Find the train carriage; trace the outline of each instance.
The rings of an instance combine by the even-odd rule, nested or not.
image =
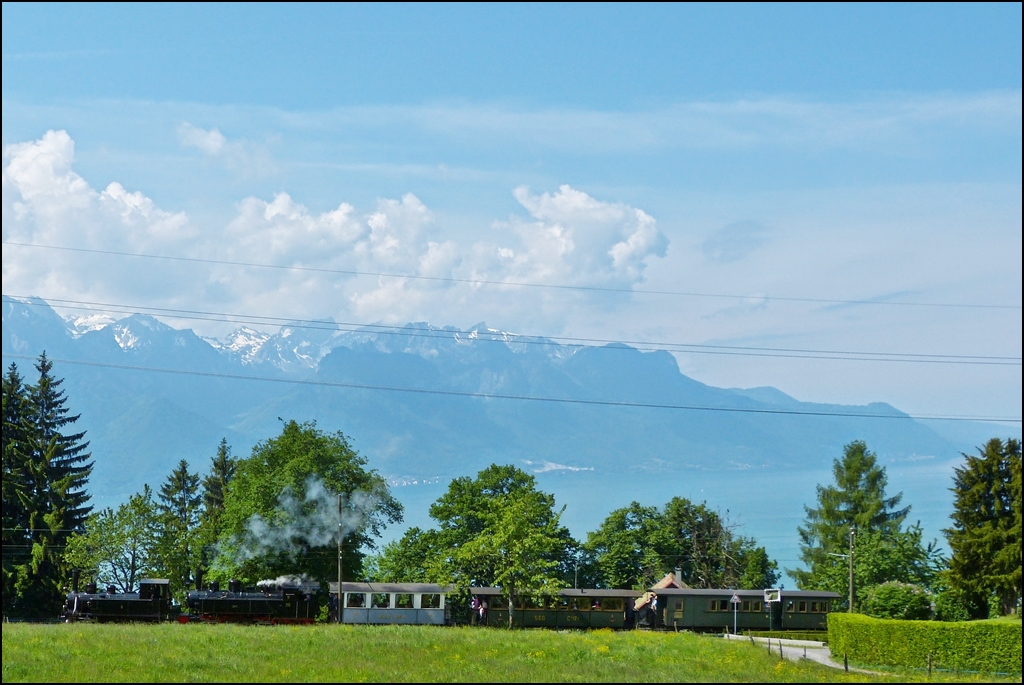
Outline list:
[[[626,628],[627,602],[634,602],[641,593],[630,590],[602,589],[563,589],[553,596],[532,597],[528,596],[516,596],[512,610],[513,625],[524,627],[594,628]],[[470,587],[470,594],[480,603],[486,603],[484,623],[489,626],[508,626],[509,608],[507,599],[500,588],[490,587]]]
[[[426,583],[369,583],[347,582],[343,584],[342,610],[342,622],[348,624],[397,624],[444,625],[450,622],[446,598],[450,590],[448,586]],[[331,595],[338,598],[338,582],[329,583]]]
[[[760,590],[699,589],[686,588],[658,588],[650,591],[658,599],[655,607],[651,601],[638,609],[638,624],[657,629],[679,629],[705,631],[732,631],[735,623],[736,630],[801,630],[812,631],[827,630],[827,615],[835,602],[841,598],[837,593],[820,591],[780,591],[771,598],[779,601],[765,601],[766,593]],[[732,600],[734,596],[740,601],[735,605]]]

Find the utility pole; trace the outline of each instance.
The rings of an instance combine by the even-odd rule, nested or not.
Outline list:
[[[341,521],[341,494],[338,497],[338,624],[340,625],[345,615],[345,595],[341,585],[341,566],[342,562],[341,549],[342,532]]]
[[[855,532],[852,526],[849,532],[849,552],[848,556],[849,566],[849,584],[848,613],[853,613],[854,609],[854,540]]]

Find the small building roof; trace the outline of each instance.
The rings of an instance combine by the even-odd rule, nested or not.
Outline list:
[[[138,581],[140,585],[144,584],[165,585],[169,585],[169,579],[144,578]]]

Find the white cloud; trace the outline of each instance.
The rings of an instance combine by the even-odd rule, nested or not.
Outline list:
[[[277,171],[271,156],[265,146],[242,140],[229,140],[216,128],[207,130],[183,121],[177,128],[179,142],[184,146],[198,149],[208,159],[217,161],[229,169],[247,177],[265,176]]]
[[[514,195],[535,221],[528,221],[515,217],[503,225],[515,233],[520,241],[520,248],[501,246],[496,250],[506,268],[507,278],[564,284],[628,286],[642,281],[646,260],[652,257],[664,257],[669,240],[655,227],[655,220],[643,211],[624,204],[603,202],[567,185],[562,185],[555,194],[531,195],[526,187],[515,188]]]
[[[115,182],[98,192],[73,169],[75,143],[65,131],[50,131],[39,140],[7,146],[3,174],[4,239],[50,245],[209,258],[303,269],[277,269],[129,259],[18,248],[4,249],[4,291],[13,294],[82,298],[153,305],[185,304],[289,317],[340,316],[364,320],[461,322],[468,309],[501,309],[511,318],[521,313],[532,321],[552,324],[589,294],[553,302],[545,291],[475,286],[457,279],[628,287],[642,281],[648,260],[665,255],[668,241],[647,213],[624,204],[604,202],[564,184],[555,193],[532,194],[523,186],[513,193],[528,214],[494,224],[497,240],[464,244],[446,239],[431,210],[411,192],[398,199],[379,198],[375,208],[364,214],[345,201],[328,211],[315,213],[283,191],[268,200],[250,196],[238,202],[236,214],[226,225],[196,228],[184,213],[163,210],[148,196]],[[182,139],[214,156],[231,145],[219,132],[183,127]]]

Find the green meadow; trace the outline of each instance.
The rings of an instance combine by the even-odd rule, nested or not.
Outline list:
[[[725,681],[804,682],[862,681],[868,678],[809,663],[784,662],[761,646],[686,633],[614,632],[610,631],[570,632],[399,626],[359,626],[265,627],[226,625],[55,625],[3,624],[3,682],[46,681],[590,681]],[[892,680],[905,680],[908,673],[892,676]]]

